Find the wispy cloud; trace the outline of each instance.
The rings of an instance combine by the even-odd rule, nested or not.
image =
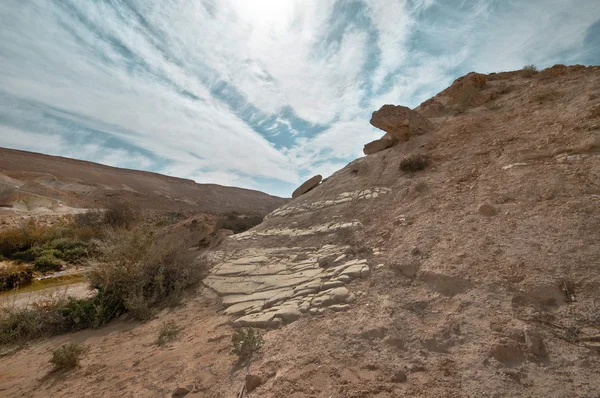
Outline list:
[[[368,124],[369,114],[386,102],[414,106],[442,89],[455,78],[471,70],[487,72],[519,68],[528,62],[543,67],[556,63],[599,63],[600,4],[590,1],[541,0],[524,2],[502,1],[380,0],[160,0],[81,1],[11,0],[0,2],[0,145],[96,161],[124,167],[140,168],[207,182],[244,186],[287,196],[302,179],[314,173],[329,174],[360,154],[363,144],[381,134]]]

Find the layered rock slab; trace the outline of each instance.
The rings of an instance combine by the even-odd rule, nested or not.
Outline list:
[[[354,279],[369,276],[370,268],[366,259],[357,259],[347,260],[342,254],[348,247],[326,245],[320,248],[290,249],[286,248],[262,249],[264,256],[254,250],[253,255],[221,263],[214,267],[210,275],[204,280],[204,284],[221,296],[226,314],[238,317],[233,324],[237,326],[249,326],[262,328],[278,326],[295,320],[312,309],[318,309],[317,313],[321,313],[323,308],[334,306],[333,310],[343,310],[348,307],[339,306],[353,301],[354,296],[345,285]],[[338,257],[326,267],[320,267],[318,259],[329,256]],[[301,254],[307,257],[301,261],[291,260]],[[280,254],[285,253],[285,257]]]

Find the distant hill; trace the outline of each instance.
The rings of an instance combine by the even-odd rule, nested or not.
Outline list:
[[[61,206],[90,208],[101,207],[116,201],[124,201],[141,209],[148,210],[183,212],[198,212],[219,214],[230,213],[264,216],[276,208],[284,204],[287,200],[258,191],[212,184],[199,184],[191,180],[167,176],[150,172],[118,168],[90,162],[11,149],[0,148],[0,204],[4,207],[26,207],[30,210],[41,208],[50,210],[54,207]]]

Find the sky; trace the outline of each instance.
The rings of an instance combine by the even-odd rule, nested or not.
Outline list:
[[[556,64],[600,64],[600,0],[136,0],[0,0],[0,146],[92,161],[114,166],[146,170],[207,183],[244,187],[287,197],[304,180],[316,174],[329,175],[362,155],[362,145],[384,134],[368,124],[371,113],[388,103],[415,107],[470,71],[486,73],[520,69],[531,63],[541,69]]]

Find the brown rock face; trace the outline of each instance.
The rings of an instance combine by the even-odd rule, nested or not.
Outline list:
[[[412,110],[408,107],[391,105],[384,105],[377,111],[373,112],[370,122],[373,126],[378,128],[384,131],[399,141],[406,141],[412,135],[420,135],[425,133],[434,127],[430,121],[417,112]]]
[[[292,193],[292,198],[296,198],[304,194],[309,191],[315,187],[320,183],[322,179],[322,175],[316,175],[305,182]]]
[[[387,139],[385,138],[381,138],[368,143],[364,145],[363,151],[365,155],[368,155],[376,153],[386,149],[390,147],[394,144],[394,140]]]

